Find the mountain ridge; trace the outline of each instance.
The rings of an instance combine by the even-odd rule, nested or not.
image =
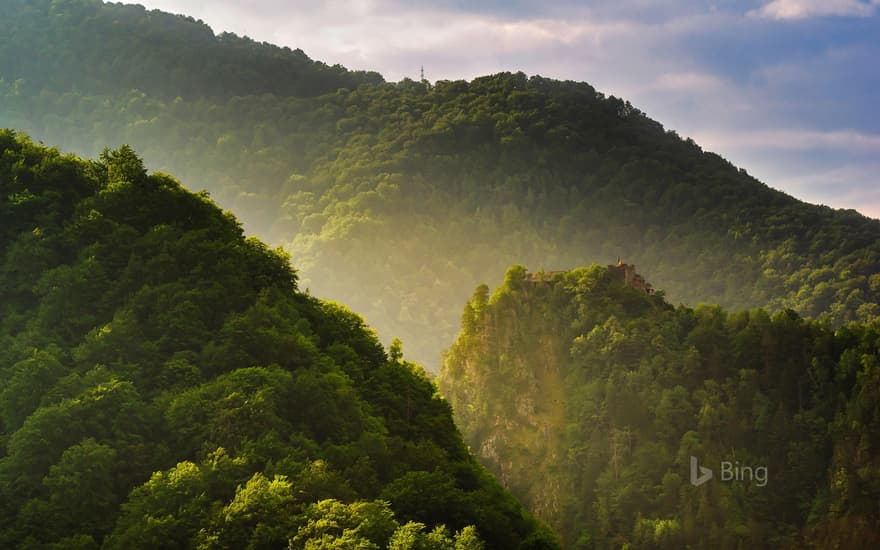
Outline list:
[[[436,371],[441,351],[455,338],[459,305],[481,281],[498,282],[506,266],[518,263],[555,269],[628,257],[675,302],[711,302],[734,308],[794,309],[804,316],[829,318],[837,324],[880,314],[880,222],[852,212],[808,205],[763,184],[720,157],[671,132],[622,99],[600,93],[590,85],[508,73],[460,81],[390,83],[340,78],[329,93],[296,95],[249,94],[223,98],[210,84],[195,88],[192,95],[173,93],[183,85],[173,79],[165,83],[149,51],[155,20],[135,16],[131,32],[148,51],[144,58],[110,50],[101,53],[109,67],[122,65],[139,79],[154,80],[155,94],[128,88],[125,80],[103,80],[103,93],[82,91],[57,83],[26,82],[15,63],[31,59],[33,69],[54,50],[37,41],[30,50],[8,41],[0,51],[0,95],[7,107],[0,114],[0,126],[23,128],[38,138],[92,156],[107,146],[130,142],[154,166],[210,191],[219,203],[238,212],[250,228],[274,244],[285,245],[297,262],[305,287],[346,303],[364,314],[385,341],[400,336],[416,359]],[[183,27],[167,38],[180,50],[191,32],[207,33],[200,24],[179,17],[170,19]],[[88,44],[100,29],[85,36],[73,25],[57,25],[68,43]],[[136,8],[99,4],[105,21]],[[218,66],[226,58],[214,52],[192,71]],[[64,4],[98,10],[99,3],[72,1]],[[12,9],[6,24],[13,25],[23,16]],[[256,83],[272,80],[273,73],[262,71]],[[66,71],[77,73],[77,59],[69,59]]]

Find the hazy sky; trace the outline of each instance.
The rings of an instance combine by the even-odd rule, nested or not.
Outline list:
[[[264,41],[300,48],[314,59],[358,69],[378,70],[390,81],[418,77],[421,64],[429,80],[467,78],[506,70],[588,82],[602,92],[623,97],[664,125],[731,160],[768,184],[808,201],[853,209],[880,219],[880,7],[880,0],[764,0],[740,1],[652,0],[504,2],[499,0],[449,0],[433,2],[390,0],[323,1],[251,0],[145,0],[140,4],[202,19],[218,32],[230,31]]]

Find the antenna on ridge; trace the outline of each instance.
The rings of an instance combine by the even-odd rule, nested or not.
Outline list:
[[[422,65],[421,64],[420,73],[420,80],[423,84],[425,81],[424,66]]]

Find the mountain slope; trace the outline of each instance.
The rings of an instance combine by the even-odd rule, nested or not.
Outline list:
[[[639,265],[673,302],[712,302],[735,308],[793,309],[809,317],[825,316],[836,323],[876,316],[880,310],[880,223],[855,213],[805,204],[770,188],[690,140],[683,140],[621,99],[604,96],[589,85],[514,74],[493,75],[472,81],[380,83],[373,77],[332,70],[337,77],[325,86],[321,64],[298,63],[292,89],[266,87],[287,72],[274,69],[273,60],[299,63],[300,54],[211,35],[202,23],[130,7],[70,0],[60,20],[48,2],[8,2],[3,24],[12,29],[37,29],[19,39],[8,38],[0,51],[0,126],[22,128],[35,137],[93,156],[108,144],[131,143],[153,166],[177,174],[192,186],[209,190],[220,204],[238,211],[249,229],[290,251],[299,267],[303,286],[352,306],[377,327],[383,339],[402,337],[413,356],[434,368],[457,330],[458,307],[478,283],[495,280],[509,264],[519,263],[556,269],[625,257]],[[96,36],[117,37],[116,20],[126,28],[124,43],[138,44],[138,48],[92,48]],[[88,75],[57,79],[37,68],[63,62],[61,74]],[[204,43],[197,60],[184,55],[197,34]],[[82,59],[64,52],[92,51]]]
[[[553,538],[477,464],[461,441],[448,407],[419,367],[402,360],[399,346],[388,355],[359,317],[342,306],[301,293],[287,258],[253,238],[246,239],[237,221],[165,174],[148,174],[130,147],[103,153],[97,162],[65,156],[4,131],[0,133],[0,548],[274,548],[337,547],[378,548],[393,543],[450,548],[556,548]]]
[[[771,316],[762,310],[729,313],[716,306],[673,308],[661,298],[623,285],[604,267],[594,266],[536,279],[519,266],[508,271],[504,284],[490,296],[487,286],[479,287],[463,311],[461,335],[446,357],[439,381],[466,440],[498,478],[533,511],[556,528],[569,548],[870,548],[880,543],[880,518],[876,504],[880,494],[880,417],[876,408],[880,398],[880,323],[850,324],[836,330],[826,323],[803,320],[789,310]],[[690,459],[714,471],[714,478],[697,487],[692,484],[699,472]]]
[[[0,74],[11,81],[21,80],[29,91],[39,93],[40,89],[69,90],[84,93],[114,93],[136,89],[148,94],[169,99],[209,96],[219,98],[266,94],[281,96],[309,96],[335,91],[339,88],[384,81],[378,73],[355,72],[313,61],[300,50],[290,50],[227,33],[217,35],[203,22],[154,10],[150,11],[139,5],[107,4],[97,0],[0,0],[4,15],[0,23]]]

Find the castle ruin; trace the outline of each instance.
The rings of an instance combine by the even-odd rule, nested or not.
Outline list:
[[[614,277],[622,282],[626,285],[651,295],[655,294],[655,290],[649,282],[645,281],[644,277],[637,273],[635,265],[623,263],[619,257],[617,264],[612,264],[608,265],[608,269]]]

